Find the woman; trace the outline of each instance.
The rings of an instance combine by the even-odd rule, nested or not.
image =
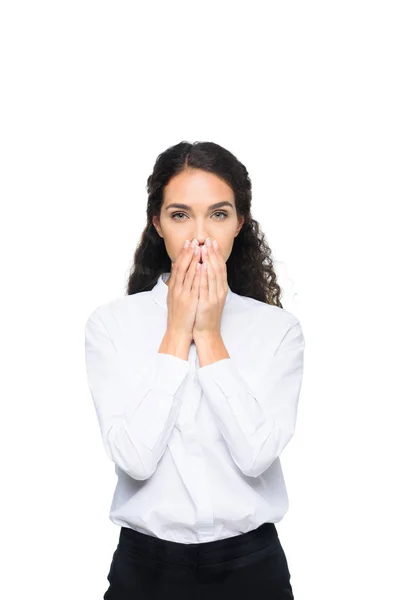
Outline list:
[[[251,183],[246,169],[229,151],[211,142],[179,143],[159,155],[148,181],[147,223],[135,255],[126,295],[96,308],[87,320],[85,333],[86,365],[89,385],[96,410],[105,451],[114,464],[118,479],[109,517],[121,529],[108,576],[109,586],[104,596],[105,600],[187,598],[217,599],[247,596],[252,599],[293,599],[288,565],[275,525],[288,511],[288,500],[279,456],[294,433],[303,369],[304,337],[298,319],[282,307],[270,250],[251,212]]]

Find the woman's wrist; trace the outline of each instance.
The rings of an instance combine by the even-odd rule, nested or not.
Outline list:
[[[187,335],[175,330],[167,329],[159,349],[159,352],[164,353],[171,354],[183,359],[184,360],[188,360],[189,351],[192,341]]]

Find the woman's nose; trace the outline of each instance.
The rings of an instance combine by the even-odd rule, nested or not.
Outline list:
[[[198,242],[198,245],[201,246],[205,245],[206,241],[207,235],[203,235],[201,236],[195,236],[195,238]]]

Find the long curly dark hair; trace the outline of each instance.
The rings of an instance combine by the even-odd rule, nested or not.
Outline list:
[[[147,222],[135,251],[132,266],[130,270],[126,290],[127,295],[150,290],[154,287],[161,273],[171,271],[171,260],[166,250],[163,238],[159,236],[152,222],[153,215],[160,216],[163,199],[163,189],[171,178],[188,168],[199,169],[215,174],[227,183],[234,193],[237,214],[244,217],[244,222],[234,241],[231,253],[226,263],[228,283],[232,292],[283,308],[280,301],[281,289],[277,281],[270,249],[258,223],[251,215],[252,184],[245,166],[229,151],[216,143],[208,142],[197,142],[191,143],[183,141],[168,148],[157,157],[153,170],[147,181],[148,202],[147,207]]]

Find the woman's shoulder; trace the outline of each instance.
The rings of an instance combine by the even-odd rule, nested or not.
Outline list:
[[[116,319],[120,321],[125,318],[131,320],[136,318],[139,319],[143,318],[143,314],[146,314],[151,303],[151,295],[149,291],[129,295],[119,296],[105,302],[99,304],[93,308],[87,316],[86,323],[93,321],[101,321],[105,327],[111,326]]]
[[[257,300],[251,297],[242,296],[235,294],[236,300],[236,305],[241,312],[248,318],[255,320],[263,324],[269,325],[273,323],[280,326],[289,327],[298,324],[299,320],[295,314],[288,310],[268,303]]]

